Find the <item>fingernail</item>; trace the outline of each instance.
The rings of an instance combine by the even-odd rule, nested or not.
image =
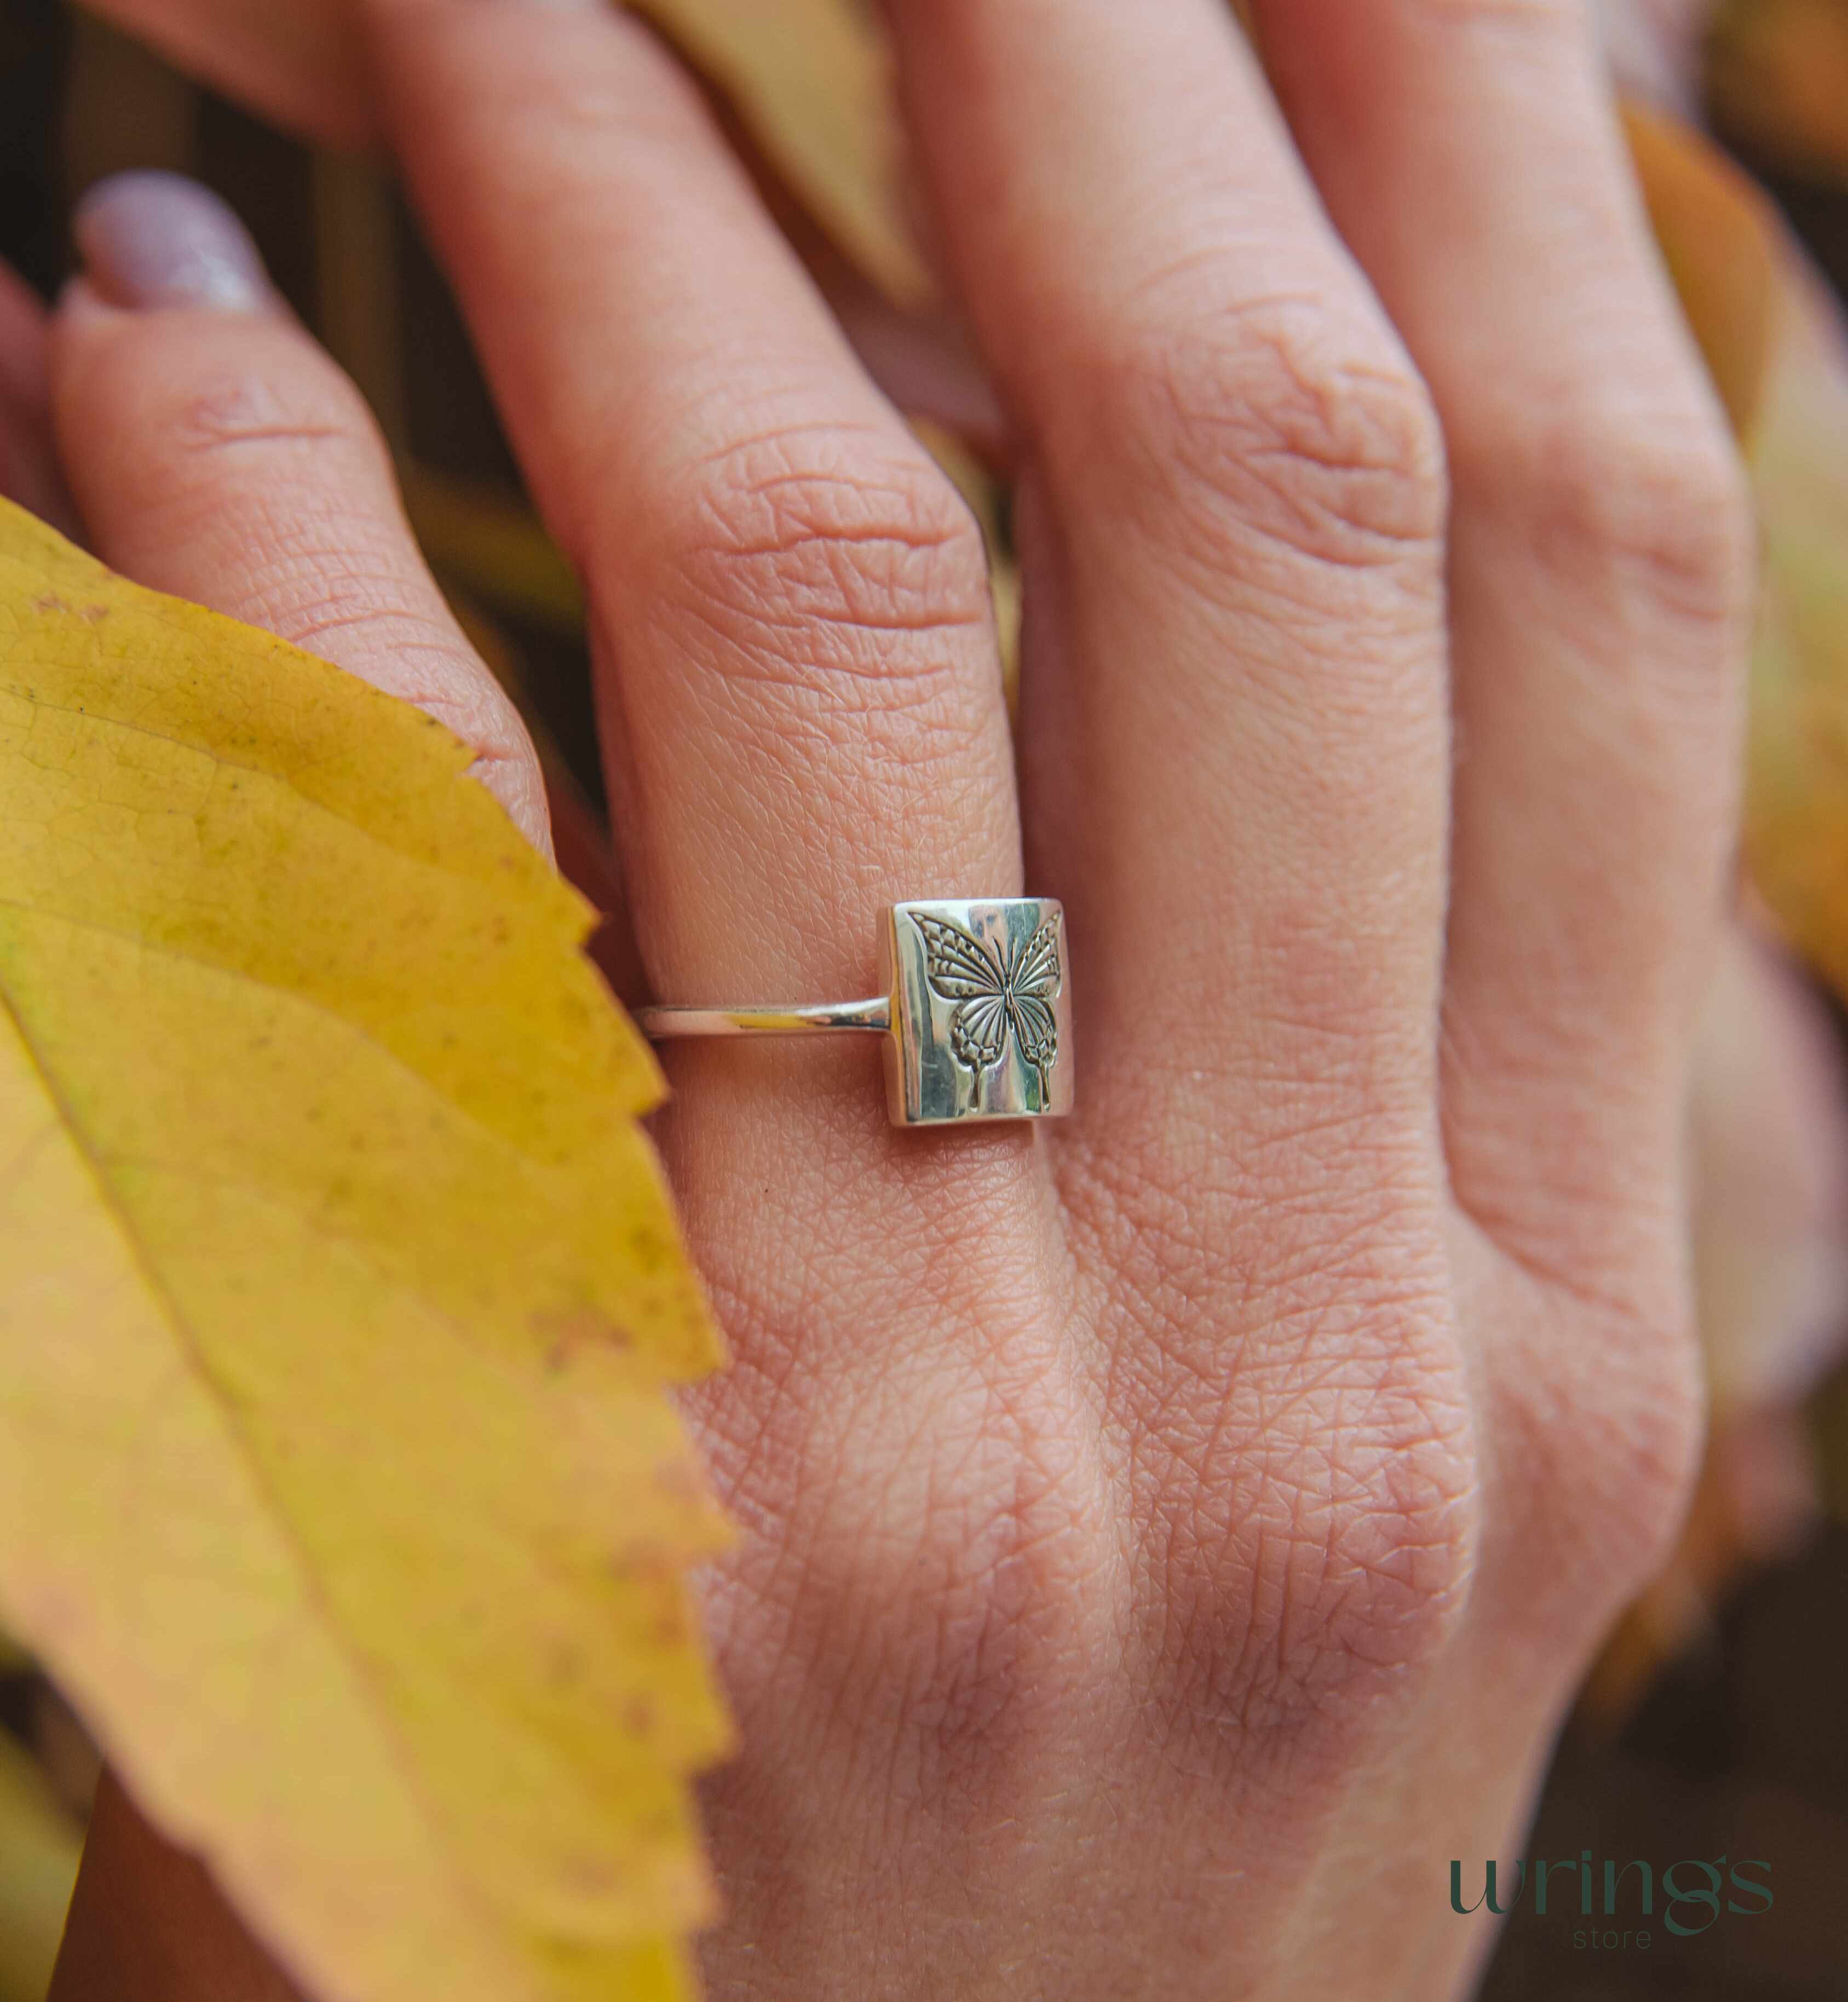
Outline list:
[[[168,306],[204,307],[233,312],[260,312],[272,308],[275,298],[254,242],[233,211],[215,194],[194,181],[166,172],[136,171],[117,174],[95,185],[80,201],[74,220],[74,234],[90,283],[103,298],[117,305],[139,309]]]

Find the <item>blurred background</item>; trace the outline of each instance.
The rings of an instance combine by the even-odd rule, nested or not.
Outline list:
[[[1766,1859],[1775,1906],[1680,1938],[1656,1925],[1649,1949],[1588,1950],[1574,1924],[1518,1906],[1484,1981],[1487,2002],[1817,2002],[1848,1997],[1848,1069],[1839,993],[1848,990],[1848,358],[1831,298],[1848,295],[1848,0],[1611,0],[1602,12],[1658,236],[1752,465],[1765,528],[1767,610],[1754,673],[1752,748],[1738,927],[1714,976],[1693,1114],[1698,1285],[1715,1411],[1710,1459],[1681,1551],[1612,1638],[1556,1754],[1528,1857]],[[564,865],[594,899],[613,895],[577,585],[532,516],[445,284],[382,165],[286,135],[94,15],[54,0],[0,0],[0,253],[48,296],[68,273],[70,204],[96,178],[125,167],[161,166],[196,174],[223,193],[253,230],[280,289],[363,387],[400,462],[412,521],[469,630],[528,714],[549,770]],[[866,354],[969,497],[988,532],[1004,637],[1017,626],[1005,473],[962,386],[965,361],[914,246],[872,10],[850,0],[664,0],[650,11],[689,47],[772,202]],[[40,2002],[97,1770],[96,1753],[53,1687],[0,1641],[0,2002]],[[1466,1864],[1465,1899],[1480,1894],[1482,1858]]]

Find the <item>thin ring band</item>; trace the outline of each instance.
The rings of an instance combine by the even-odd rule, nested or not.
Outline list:
[[[883,1036],[889,1115],[894,1125],[913,1126],[1062,1116],[1071,1111],[1074,1094],[1063,909],[1052,899],[1015,898],[979,902],[907,902],[891,907],[881,924],[880,954],[887,993],[866,1000],[813,1005],[719,1006],[658,1006],[639,1011],[637,1024],[651,1040],[841,1034]]]
[[[891,997],[881,996],[861,1002],[791,1007],[758,1006],[734,1009],[656,1006],[640,1010],[635,1017],[643,1034],[652,1041],[701,1037],[804,1034],[835,1032],[890,1034],[892,1020]]]

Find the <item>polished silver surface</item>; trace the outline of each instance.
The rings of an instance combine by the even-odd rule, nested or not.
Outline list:
[[[883,1034],[889,1114],[894,1124],[908,1126],[1061,1116],[1073,1106],[1072,1037],[1063,909],[1052,899],[910,902],[892,907],[882,923],[880,954],[887,994],[870,1000],[835,1004],[644,1009],[636,1019],[651,1039],[846,1033]]]
[[[860,1002],[786,1007],[754,1006],[736,1008],[656,1007],[642,1010],[636,1017],[645,1034],[655,1041],[696,1037],[807,1034],[828,1032],[887,1034],[891,1026],[891,1004],[887,997]]]

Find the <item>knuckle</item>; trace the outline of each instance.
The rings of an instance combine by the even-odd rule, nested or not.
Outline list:
[[[258,447],[277,455],[321,453],[328,447],[372,446],[375,435],[362,403],[344,381],[316,371],[313,379],[281,377],[271,368],[223,368],[187,385],[170,413],[167,428],[178,452],[212,477],[221,466]]]
[[[1081,1683],[1097,1641],[1090,1600],[1110,1562],[1103,1531],[1083,1522],[1081,1504],[1023,1465],[1004,1481],[974,1486],[964,1498],[967,1518],[954,1541],[960,1550],[923,1615],[914,1610],[898,1652],[898,1676],[919,1693],[912,1715],[923,1791],[933,1792],[947,1777],[968,1788],[981,1775],[1029,1762],[1057,1725],[1062,1697]]]
[[[1527,416],[1502,426],[1486,448],[1494,462],[1475,468],[1477,486],[1499,500],[1498,511],[1525,520],[1535,550],[1552,567],[1592,584],[1648,616],[1668,622],[1689,637],[1704,633],[1724,643],[1710,651],[1731,667],[1753,601],[1756,558],[1753,517],[1742,465],[1705,396],[1641,392],[1592,382],[1547,422]]]
[[[793,1655],[804,1686],[858,1736],[871,1769],[897,1798],[971,1797],[1046,1755],[1066,1704],[1097,1656],[1104,1610],[1098,1582],[1111,1571],[1116,1548],[1070,1404],[1072,1391],[1055,1372],[1034,1367],[1012,1382],[1002,1376],[908,1392],[902,1411],[871,1390],[852,1400],[847,1423],[867,1478],[815,1490],[768,1463],[758,1424],[739,1412],[740,1436],[713,1440],[720,1467],[736,1466],[739,1489],[782,1526],[776,1537],[746,1549],[725,1621],[733,1647],[762,1662]],[[813,1386],[798,1363],[773,1425],[799,1438],[814,1425]]]
[[[189,382],[164,408],[148,408],[137,453],[148,493],[158,492],[173,532],[214,542],[235,534],[238,565],[256,581],[288,584],[306,564],[328,568],[328,604],[337,607],[343,587],[372,582],[361,574],[374,559],[389,572],[374,523],[349,505],[356,478],[374,486],[379,479],[384,452],[364,404],[343,377],[317,369],[314,379],[291,379],[285,371],[232,366],[215,368]],[[345,591],[370,605],[376,592]]]
[[[1287,1258],[1271,1258],[1262,1298],[1248,1300],[1240,1321],[1261,1329],[1226,1370],[1223,1328],[1207,1349],[1169,1338],[1132,1395],[1142,1423],[1175,1467],[1152,1532],[1148,1594],[1159,1608],[1163,1670],[1191,1712],[1254,1730],[1352,1711],[1439,1655],[1463,1613],[1482,1524],[1474,1416],[1462,1345],[1435,1225],[1415,1215],[1358,1224],[1343,1244],[1301,1243]],[[1225,1274],[1211,1296],[1225,1299]]]
[[[110,435],[115,462],[170,519],[182,521],[268,488],[312,496],[339,483],[349,469],[376,466],[384,450],[363,399],[324,354],[292,329],[233,317],[200,326],[198,316],[154,316],[113,328],[85,359],[77,385],[91,430]]]
[[[1554,1576],[1572,1602],[1600,1624],[1658,1572],[1679,1536],[1705,1444],[1705,1388],[1690,1309],[1678,1303],[1677,1289],[1664,1287],[1651,1296],[1575,1301],[1569,1310],[1573,1324],[1547,1344],[1520,1387],[1507,1390],[1533,1521],[1545,1526]]]
[[[1217,566],[1240,542],[1257,541],[1339,569],[1370,569],[1429,556],[1443,535],[1447,491],[1442,432],[1430,397],[1410,364],[1383,330],[1352,324],[1309,302],[1283,301],[1226,313],[1212,323],[1135,333],[1103,361],[1097,406],[1145,478],[1153,476],[1180,501],[1179,520],[1199,539],[1201,556]]]
[[[1265,1728],[1303,1711],[1332,1714],[1369,1701],[1382,1683],[1428,1664],[1451,1639],[1462,1613],[1479,1531],[1477,1480],[1469,1408],[1456,1375],[1383,1359],[1428,1347],[1434,1310],[1405,1306],[1373,1315],[1381,1345],[1372,1362],[1331,1358],[1297,1373],[1265,1432],[1236,1534],[1247,1587],[1236,1638],[1223,1634],[1212,1652],[1214,1678],[1232,1692],[1242,1720]]]
[[[948,723],[968,708],[964,647],[952,643],[985,637],[992,616],[985,552],[975,519],[926,457],[863,432],[820,426],[781,431],[732,445],[697,467],[665,508],[660,543],[674,601],[710,643],[702,651],[730,682],[753,694],[832,714],[903,711]]]

